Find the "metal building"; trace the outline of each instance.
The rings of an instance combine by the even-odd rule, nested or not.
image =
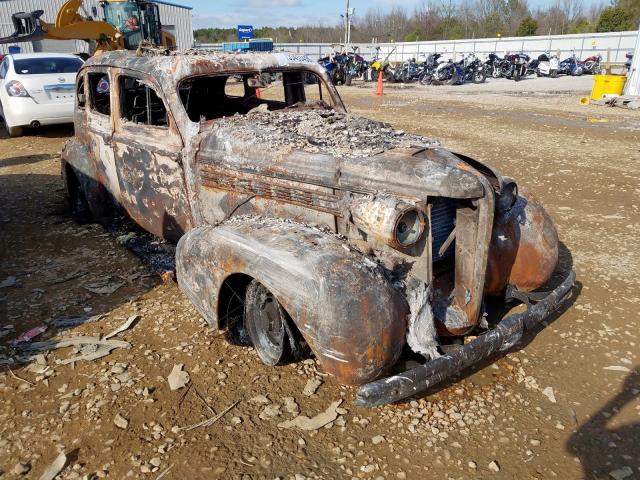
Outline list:
[[[185,49],[193,47],[192,8],[160,0],[154,0],[158,5],[163,29],[173,34],[176,38],[178,49]],[[36,10],[45,10],[42,19],[53,24],[57,11],[65,0],[0,0],[0,38],[13,34],[14,28],[11,18],[12,13],[21,12],[28,12]],[[88,44],[83,41],[42,40],[15,44],[21,47],[21,52],[27,53],[34,52],[46,52],[69,53],[88,52]],[[83,0],[82,16],[90,16],[96,19],[103,20],[103,13],[98,0]],[[8,45],[0,45],[0,53],[8,53]]]

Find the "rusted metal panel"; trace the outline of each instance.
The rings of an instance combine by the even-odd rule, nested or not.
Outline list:
[[[408,307],[400,293],[389,284],[382,270],[373,262],[366,263],[358,252],[345,250],[342,239],[320,230],[280,221],[244,218],[217,226],[193,229],[180,240],[177,250],[177,277],[181,288],[204,316],[217,325],[218,317],[217,292],[230,272],[243,273],[257,279],[271,291],[293,319],[325,370],[347,384],[359,384],[373,379],[384,373],[398,358],[404,345]]]
[[[485,293],[492,295],[502,295],[507,285],[513,285],[522,291],[529,292],[545,285],[555,270],[559,253],[559,244],[557,232],[549,216],[536,199],[529,195],[518,196],[514,206],[496,217],[491,240],[485,287]]]
[[[233,275],[248,275],[266,286],[289,313],[325,369],[344,383],[357,384],[376,379],[395,363],[409,335],[411,348],[427,356],[437,356],[437,342],[425,326],[431,326],[441,335],[465,335],[478,325],[485,294],[502,295],[508,284],[526,292],[546,283],[558,262],[558,238],[552,222],[536,200],[518,195],[516,183],[479,161],[447,151],[430,139],[394,130],[391,126],[347,114],[338,94],[322,68],[308,58],[291,54],[167,54],[143,50],[140,55],[115,51],[90,59],[81,71],[108,73],[112,85],[111,118],[84,108],[76,109],[77,137],[66,145],[63,159],[113,197],[144,229],[178,243],[177,269],[179,285],[203,316],[215,327],[224,323],[217,302],[222,284]],[[279,111],[263,111],[193,122],[179,95],[180,81],[196,76],[264,72],[312,72],[321,79],[334,106],[304,104]],[[117,85],[120,75],[132,76],[155,90],[167,109],[167,128],[135,125],[123,118]]]

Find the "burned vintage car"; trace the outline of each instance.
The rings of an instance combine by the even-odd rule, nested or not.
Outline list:
[[[180,288],[211,326],[235,332],[237,338],[247,337],[264,363],[274,366],[309,348],[324,370],[345,384],[358,385],[357,402],[369,406],[409,397],[517,342],[523,331],[544,319],[570,291],[576,276],[572,273],[543,298],[526,294],[546,284],[558,261],[558,237],[551,219],[536,200],[520,193],[515,182],[476,160],[448,151],[430,139],[399,131],[386,124],[349,114],[324,70],[306,56],[286,53],[221,54],[208,52],[160,53],[144,49],[136,53],[112,52],[91,58],[78,73],[74,137],[64,147],[62,170],[72,205],[87,208],[96,220],[107,221],[116,206],[149,232],[176,244],[176,275]],[[526,302],[526,309],[489,326],[483,317],[487,297],[518,298]],[[407,350],[420,354],[425,361],[410,369],[398,372],[398,358]]]

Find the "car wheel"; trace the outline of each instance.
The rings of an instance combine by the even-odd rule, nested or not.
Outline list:
[[[81,187],[77,177],[70,166],[63,164],[62,172],[63,182],[65,186],[66,199],[69,210],[73,218],[79,223],[91,223],[91,214],[86,197]]]
[[[82,184],[75,170],[70,165],[65,162],[62,166],[62,172],[63,180],[66,190],[67,203],[70,211],[75,220],[80,223],[89,223],[94,221],[106,227],[111,224],[116,210],[115,206],[110,196],[104,187],[94,180],[90,178],[84,178]]]
[[[244,320],[247,333],[259,357],[264,364],[271,366],[278,365],[288,358],[290,351],[287,329],[287,314],[273,295],[266,287],[256,280],[252,280],[247,289],[245,299],[245,313]]]

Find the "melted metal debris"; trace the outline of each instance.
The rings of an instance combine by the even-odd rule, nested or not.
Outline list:
[[[246,115],[238,115],[218,120],[215,127],[221,134],[250,140],[255,144],[275,152],[295,149],[313,153],[326,153],[338,157],[366,157],[399,147],[427,147],[439,145],[437,141],[392,128],[389,124],[350,114],[344,114],[331,110],[303,107],[301,111],[278,111],[270,112],[260,108],[255,109]]]

